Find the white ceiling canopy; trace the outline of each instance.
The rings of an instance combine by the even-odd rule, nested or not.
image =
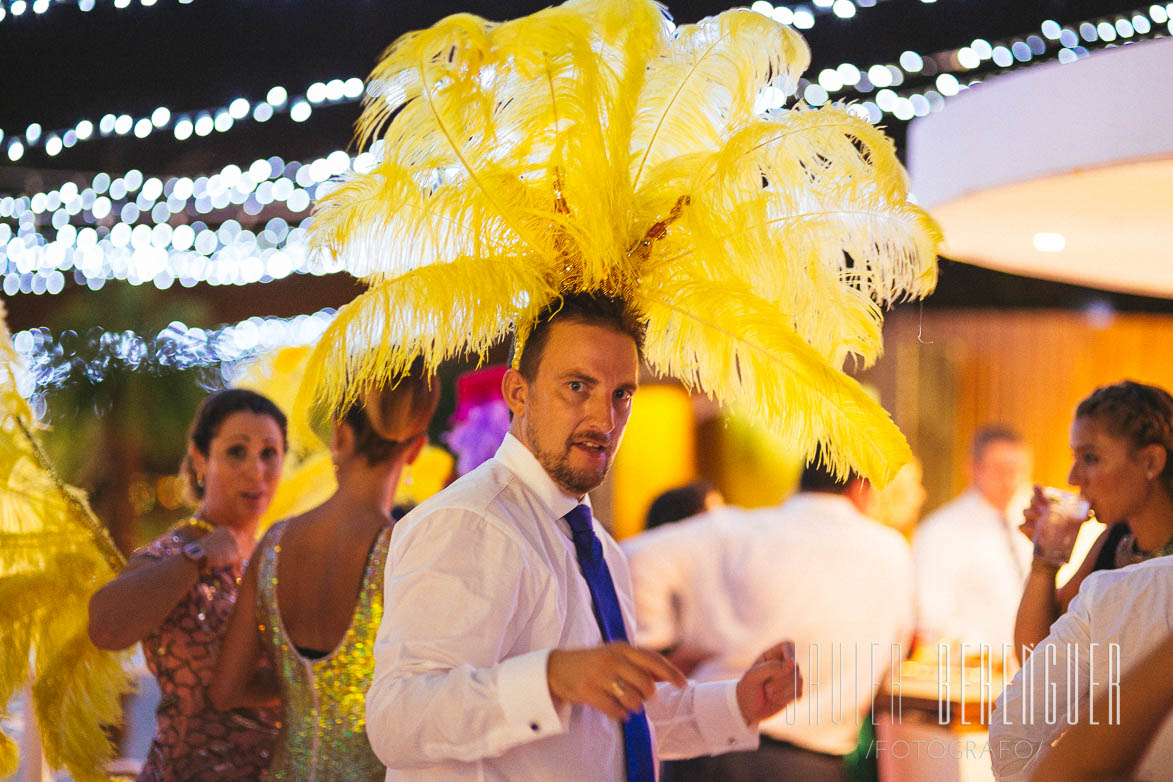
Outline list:
[[[916,197],[941,224],[945,234],[944,256],[1007,272],[1127,292],[1173,298],[1173,37],[1103,50],[1072,63],[1043,65],[988,81],[951,99],[943,111],[912,122],[908,132],[908,164]]]

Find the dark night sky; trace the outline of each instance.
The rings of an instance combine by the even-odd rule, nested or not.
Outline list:
[[[499,20],[528,13],[549,4],[540,0],[396,0],[387,3],[370,0],[195,0],[187,5],[161,0],[151,7],[114,8],[110,0],[97,0],[97,9],[83,14],[74,3],[55,4],[46,14],[9,17],[0,22],[0,69],[5,87],[0,95],[0,125],[7,137],[38,121],[46,131],[74,126],[82,118],[96,119],[108,112],[145,116],[162,104],[174,113],[223,106],[239,95],[257,102],[276,84],[298,93],[314,81],[367,74],[383,48],[402,32],[428,25],[454,11],[468,11]],[[917,0],[882,0],[846,21],[821,13],[814,29],[804,32],[814,55],[809,76],[845,61],[860,65],[896,61],[902,51],[937,52],[965,45],[977,37],[994,42],[1038,32],[1040,23],[1048,17],[1064,24],[1148,8],[1142,0],[942,0],[928,5]],[[18,165],[34,168],[121,172],[133,167],[158,175],[209,173],[232,161],[242,165],[274,154],[290,159],[311,159],[348,143],[358,104],[316,108],[310,120],[298,125],[283,116],[264,124],[245,122],[227,132],[177,143],[169,131],[156,133],[145,140],[127,137],[86,142],[49,159],[40,147],[29,151]],[[1080,306],[1088,292],[1042,282],[1023,289],[1020,279],[956,265],[944,268],[941,291],[928,305],[972,302],[1007,305],[1025,294],[1052,306]],[[677,22],[689,22],[730,7],[719,0],[676,0],[667,4]],[[0,194],[11,193],[22,175],[4,157],[0,166]],[[1168,303],[1112,296],[1113,302],[1128,308],[1169,309]],[[32,302],[9,302],[15,320],[23,320]],[[888,119],[888,131],[903,144],[904,124]]]

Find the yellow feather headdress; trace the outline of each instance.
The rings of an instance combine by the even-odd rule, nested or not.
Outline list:
[[[652,368],[720,400],[749,410],[811,455],[818,447],[834,471],[850,467],[882,484],[910,455],[906,442],[882,408],[840,369],[849,356],[866,365],[880,355],[882,308],[902,298],[924,296],[935,286],[938,227],[907,199],[907,182],[891,143],[881,132],[842,107],[757,113],[754,101],[767,86],[791,92],[810,55],[799,35],[755,11],[736,10],[676,28],[652,0],[573,0],[517,20],[497,24],[463,13],[397,39],[372,73],[357,136],[379,159],[372,171],[344,180],[320,202],[310,238],[325,263],[365,279],[371,288],[342,310],[315,350],[305,385],[329,409],[344,407],[370,382],[394,382],[419,355],[431,370],[450,356],[480,356],[512,331],[524,338],[542,309],[563,293],[595,291],[625,298],[647,319],[647,359]]]
[[[40,724],[42,741],[50,766],[67,768],[76,780],[106,780],[101,764],[112,756],[112,748],[101,726],[117,724],[121,717],[120,695],[132,689],[124,668],[127,655],[96,649],[87,635],[89,597],[123,568],[123,558],[90,509],[83,492],[62,483],[38,442],[36,421],[17,384],[19,358],[12,345],[0,303],[0,710],[21,687],[31,684],[33,704]],[[0,735],[0,778],[15,772],[17,757],[10,738]]]

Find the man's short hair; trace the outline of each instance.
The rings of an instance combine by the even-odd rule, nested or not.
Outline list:
[[[1023,438],[1016,430],[1001,424],[989,424],[980,428],[974,433],[971,452],[973,463],[978,464],[982,461],[987,447],[996,442],[1005,442],[1015,445],[1023,445]]]
[[[636,311],[624,300],[599,293],[576,293],[564,295],[552,301],[540,314],[535,325],[526,338],[519,361],[518,370],[528,383],[534,382],[551,326],[556,322],[573,322],[604,327],[629,336],[634,340],[639,355],[642,360],[646,324]],[[515,333],[511,356],[514,352],[517,337]]]
[[[853,483],[862,477],[850,470],[843,478],[837,478],[826,465],[820,454],[817,454],[808,462],[803,471],[799,483],[799,490],[805,492],[822,492],[838,494],[844,494]]]

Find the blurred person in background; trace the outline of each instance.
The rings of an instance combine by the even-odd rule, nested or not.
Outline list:
[[[509,409],[502,396],[502,382],[507,366],[495,365],[463,374],[456,379],[456,406],[449,422],[450,430],[442,437],[445,443],[457,457],[452,479],[465,475],[493,456],[502,443],[510,425]]]
[[[703,479],[685,485],[664,491],[653,500],[645,517],[645,531],[662,525],[682,520],[714,509],[723,505],[724,501],[720,492]]]
[[[97,647],[108,649],[124,649],[142,640],[144,654],[162,695],[156,718],[156,732],[138,779],[142,782],[169,780],[256,780],[268,763],[276,731],[274,712],[262,709],[220,710],[208,698],[215,658],[225,634],[247,558],[252,554],[258,522],[271,501],[281,474],[286,443],[286,417],[268,398],[244,389],[228,389],[211,395],[202,402],[190,429],[188,449],[181,471],[198,506],[196,512],[133,554],[122,574],[96,592],[90,602],[89,635]]]
[[[1015,628],[1016,650],[1028,650],[1047,635],[1050,626],[1064,612],[1089,573],[1121,567],[1173,552],[1173,460],[1169,456],[1173,443],[1173,398],[1165,389],[1132,381],[1125,381],[1097,389],[1077,406],[1069,437],[1074,460],[1067,480],[1089,504],[1097,520],[1107,525],[1072,578],[1062,588],[1055,588],[1058,566],[1034,559],[1020,602]],[[1047,504],[1037,486],[1023,532],[1029,535]]]
[[[982,644],[988,645],[991,654],[1000,659],[1013,642],[1015,615],[1032,557],[1032,543],[1018,531],[1019,519],[1014,500],[1029,488],[1033,457],[1017,432],[999,425],[984,426],[974,434],[969,465],[970,487],[960,496],[928,515],[913,535],[919,609],[918,641],[929,644],[940,642],[963,645],[967,654],[978,654]]]
[[[898,532],[907,540],[911,539],[921,514],[927,495],[923,482],[923,467],[919,459],[913,456],[913,460],[904,465],[884,488],[874,491],[870,505],[866,512],[869,517]]]
[[[760,724],[762,740],[759,750],[666,763],[665,780],[750,780],[770,779],[847,780],[846,756],[855,750],[862,720],[893,659],[892,645],[899,645],[896,661],[904,657],[914,626],[912,553],[901,535],[864,515],[873,494],[870,483],[853,474],[840,481],[814,460],[803,470],[799,493],[778,507],[748,510],[727,507],[635,536],[623,544],[630,561],[640,644],[667,651],[670,659],[688,665],[697,681],[723,678],[744,666],[764,640],[781,634],[792,638],[809,683],[805,694],[789,708]]]
[[[424,376],[418,362],[412,373],[393,387],[372,392],[335,422],[330,447],[339,489],[322,505],[294,518],[274,524],[264,536],[241,584],[239,601],[220,653],[210,694],[219,709],[269,705],[279,697],[282,708],[281,729],[268,774],[274,779],[382,780],[387,771],[369,746],[365,729],[365,695],[373,675],[374,659],[370,652],[382,616],[384,567],[394,522],[390,513],[401,473],[417,457],[427,440],[427,428],[439,400],[439,387]]]

